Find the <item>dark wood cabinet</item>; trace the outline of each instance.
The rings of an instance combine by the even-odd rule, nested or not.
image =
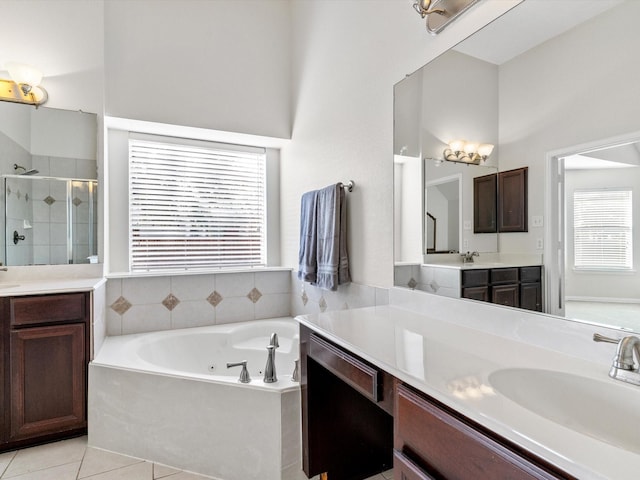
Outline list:
[[[527,183],[528,167],[498,173],[498,232],[524,232],[528,231],[528,198]]]
[[[303,451],[303,470],[308,477],[324,473],[332,480],[349,480],[364,479],[392,468],[393,416],[393,377],[358,357],[301,326],[300,335],[300,355]]]
[[[495,174],[491,174],[474,178],[474,233],[497,233],[497,178]]]
[[[470,269],[461,271],[461,294],[462,298],[485,301],[501,305],[538,311],[543,311],[542,293],[541,266],[529,266],[527,267],[515,267],[491,269]]]
[[[537,458],[523,452],[509,442],[483,429],[478,425],[423,394],[403,385],[399,384],[396,391],[395,435],[394,442],[394,478],[405,480],[440,479],[458,480],[475,479],[500,479],[523,480],[571,478]]]
[[[506,171],[474,178],[474,233],[519,232],[528,232],[528,166],[517,169]]]
[[[0,451],[20,447],[86,432],[87,365],[89,358],[89,327],[90,297],[88,293],[60,294],[1,298],[0,302],[2,313],[2,332],[4,392],[1,400],[4,413],[2,427],[0,431]]]

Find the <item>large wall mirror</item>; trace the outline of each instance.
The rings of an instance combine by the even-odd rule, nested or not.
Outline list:
[[[640,33],[633,23],[640,17],[640,2],[632,0],[554,1],[552,11],[547,1],[525,0],[492,23],[397,84],[394,89],[394,256],[396,264],[395,285],[412,288],[398,272],[406,266],[420,267],[440,256],[453,263],[461,263],[460,252],[478,251],[481,258],[514,255],[538,256],[544,267],[544,311],[551,314],[640,332],[640,237],[635,235],[640,223],[640,120],[640,67],[634,59],[640,48]],[[524,168],[528,169],[528,231],[512,233],[475,233],[473,226],[473,178],[494,172]],[[443,151],[454,138],[496,145],[493,152],[483,165],[461,165],[443,160]],[[594,223],[580,215],[591,207],[609,212]],[[439,242],[438,230],[445,229]]]
[[[97,262],[97,118],[95,114],[24,105],[0,101],[0,172],[2,176],[1,206],[4,235],[0,236],[0,261],[10,266],[91,263]]]

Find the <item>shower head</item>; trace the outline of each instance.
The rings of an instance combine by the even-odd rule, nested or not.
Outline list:
[[[30,169],[28,170],[24,167],[17,164],[14,164],[14,170],[23,170],[23,172],[18,174],[21,175],[34,175],[39,173],[39,171],[35,169]]]

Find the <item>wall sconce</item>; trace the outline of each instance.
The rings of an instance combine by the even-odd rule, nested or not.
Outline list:
[[[456,140],[449,143],[449,147],[444,150],[443,155],[444,159],[448,161],[462,163],[479,165],[484,164],[494,149],[494,145],[490,144],[480,144],[472,142],[467,142],[463,140]]]
[[[48,95],[45,89],[39,86],[43,75],[40,71],[30,66],[13,62],[7,62],[5,66],[10,75],[11,79],[0,79],[0,100],[37,106],[45,103],[48,99]]]
[[[435,35],[441,31],[450,23],[472,6],[480,0],[416,0],[413,6],[416,11],[420,14],[423,19],[427,16],[426,25],[426,29],[430,34]]]

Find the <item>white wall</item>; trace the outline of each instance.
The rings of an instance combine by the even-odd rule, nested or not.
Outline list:
[[[353,282],[390,287],[393,282],[393,161],[393,85],[398,81],[519,2],[515,1],[481,2],[438,36],[433,38],[426,33],[423,22],[411,7],[412,1],[317,0],[313,2],[294,0],[292,4],[293,34],[293,126],[292,143],[283,151],[282,180],[283,264],[293,267],[297,265],[300,197],[306,191],[319,188],[339,181],[354,180],[357,186],[348,196],[349,252]]]
[[[74,110],[81,109],[88,112],[101,113],[103,101],[103,0],[82,1],[68,0],[41,1],[37,0],[2,0],[0,19],[0,31],[2,35],[0,50],[0,77],[8,78],[4,68],[5,62],[12,61],[29,64],[43,71],[44,75],[42,85],[50,95],[46,106]]]
[[[214,1],[192,0],[168,1],[139,0],[135,1],[106,1],[105,6],[105,113],[110,116],[260,135],[289,138],[291,130],[290,105],[290,29],[289,2],[285,0],[218,0]]]
[[[640,32],[637,28],[637,20],[640,16],[640,2],[629,1],[562,35],[500,66],[500,170],[508,170],[528,165],[529,216],[545,214],[545,153],[639,131],[640,103],[634,100],[640,98],[640,65],[637,61],[637,53],[640,49]],[[536,239],[544,237],[544,227],[532,227],[529,221],[529,232],[500,234],[500,251],[508,253],[536,253]]]

